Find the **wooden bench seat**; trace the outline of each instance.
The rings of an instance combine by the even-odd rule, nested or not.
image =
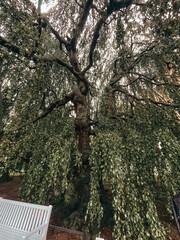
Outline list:
[[[15,201],[8,200],[6,199],[0,198],[0,240],[18,240],[22,239],[29,240],[45,240],[46,238],[52,207],[53,206],[45,206]]]

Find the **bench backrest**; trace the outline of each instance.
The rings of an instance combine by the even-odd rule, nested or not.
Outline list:
[[[28,232],[40,226],[45,223],[49,223],[50,216],[51,214],[52,206],[44,206],[33,204],[15,201],[8,200],[6,199],[0,198],[0,225],[8,226],[18,230],[24,231]]]

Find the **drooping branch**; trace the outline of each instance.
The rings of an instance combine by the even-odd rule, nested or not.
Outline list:
[[[165,102],[156,101],[150,98],[148,98],[149,101],[156,105],[161,105],[169,107],[178,108],[180,107],[180,104],[176,104]]]
[[[97,22],[94,32],[92,41],[90,47],[88,59],[89,59],[89,65],[82,71],[84,75],[92,66],[93,64],[93,55],[97,42],[97,41],[99,37],[99,33],[103,24],[104,24],[108,17],[108,15],[104,15],[106,16],[102,16],[100,20]]]
[[[9,43],[11,42],[1,36],[0,37],[0,45],[6,47],[9,51],[19,54],[21,54],[20,48],[16,45],[12,43]],[[25,56],[26,58],[28,54],[25,52],[25,54],[24,52]]]
[[[63,99],[59,99],[52,103],[46,108],[45,112],[44,112],[39,116],[33,120],[25,124],[19,128],[17,129],[20,130],[28,125],[36,123],[37,121],[44,118],[52,112],[53,110],[66,105],[69,102],[73,100],[74,96],[74,91],[66,95]]]
[[[156,77],[153,77],[151,78],[143,74],[138,73],[130,72],[131,74],[138,75],[138,77],[133,77],[135,78],[129,77],[128,76],[129,82],[126,84],[120,84],[121,87],[127,87],[134,84],[134,83],[138,81],[142,82],[146,82],[152,84],[150,85],[161,86],[173,86],[178,88],[180,87],[180,83],[176,82],[178,83],[170,82],[155,82]],[[117,78],[118,80],[122,79],[123,75],[122,75]]]
[[[64,44],[67,49],[69,43],[64,38],[60,36],[58,32],[54,29],[48,20],[45,16],[41,16],[41,18],[43,21],[43,23],[44,25],[49,27],[49,28],[56,38],[60,43],[60,44]],[[40,10],[38,14],[38,12],[36,8],[33,3],[28,0],[26,0],[26,4],[28,4],[31,9],[32,9],[33,13],[36,17],[37,19],[38,17],[38,15],[40,15]]]
[[[151,78],[147,76],[144,74],[143,74],[136,72],[128,72],[131,74],[137,75],[139,76],[138,80],[145,81],[153,85],[160,86],[164,86],[168,85],[171,86],[180,87],[180,83],[176,82],[178,83],[174,82],[157,82],[153,81],[156,80],[156,77],[151,77]],[[131,85],[129,84],[132,84],[131,81],[130,83],[125,86]],[[124,85],[122,85],[124,86],[126,85]]]
[[[102,14],[102,16],[97,23],[94,30],[93,37],[91,43],[88,57],[89,61],[89,62],[88,66],[83,70],[84,75],[92,66],[93,64],[93,54],[99,38],[99,34],[101,29],[103,25],[111,14],[116,11],[120,10],[122,8],[127,7],[132,4],[132,0],[124,0],[120,1],[110,0],[110,4],[107,7],[107,11]]]
[[[130,72],[133,68],[139,64],[143,57],[147,55],[146,54],[153,50],[157,45],[157,42],[153,42],[149,44],[146,49],[145,49],[140,53],[136,56],[135,60],[130,63],[129,66],[127,64],[126,68],[126,72],[123,72],[121,68],[118,72],[116,68],[116,64],[118,60],[119,59],[116,59],[114,65],[115,63],[115,72],[114,72],[115,74],[113,78],[111,79],[110,86],[114,86],[122,77],[128,73],[130,73]]]
[[[147,53],[151,51],[156,47],[158,43],[157,41],[153,41],[153,42],[149,44],[147,48],[143,50],[140,54],[137,55],[135,59],[128,68],[128,71],[132,70],[142,59]]]
[[[94,4],[92,4],[91,8],[96,10],[96,12],[99,12],[97,13],[102,14],[101,10],[99,10],[97,6]]]
[[[64,38],[60,36],[58,32],[53,28],[49,22],[46,21],[48,20],[45,20],[47,24],[51,31],[59,42],[60,42],[60,45],[61,47],[63,43],[64,44],[66,48],[67,50],[69,46],[69,42],[64,39]]]
[[[62,59],[49,55],[51,56],[42,56],[36,55],[30,56],[32,55],[25,51],[22,51],[20,47],[12,43],[8,40],[0,36],[0,45],[6,48],[11,52],[12,52],[16,53],[22,57],[24,57],[35,62],[37,61],[42,62],[56,62],[62,66],[68,69],[75,77],[79,77],[79,75],[72,66],[71,66],[67,63],[61,60]]]
[[[166,102],[157,101],[148,97],[147,98],[141,97],[139,97],[131,93],[119,86],[113,89],[114,92],[120,92],[128,97],[130,97],[135,100],[143,102],[148,101],[149,101],[154,104],[157,105],[161,105],[169,107],[178,108],[180,107],[180,104],[177,104]]]
[[[32,59],[33,61],[44,62],[56,62],[62,66],[67,68],[72,74],[73,72],[73,75],[77,77],[78,76],[79,76],[77,72],[74,70],[72,66],[67,63],[63,61],[59,58],[54,56],[49,55],[45,56],[34,55]]]

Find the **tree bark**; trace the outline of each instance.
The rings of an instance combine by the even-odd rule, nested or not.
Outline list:
[[[1,134],[3,130],[3,124],[2,120],[3,116],[2,111],[2,100],[1,87],[1,81],[0,83],[0,137],[1,139]]]
[[[86,164],[87,164],[87,162],[90,144],[90,138],[89,134],[90,130],[89,121],[88,106],[87,102],[86,95],[82,94],[80,90],[77,90],[74,97],[73,102],[75,106],[76,119],[75,126],[76,124],[77,143],[79,152],[83,155],[83,163]]]
[[[0,57],[0,137],[1,139],[1,135],[3,131],[3,125],[2,118],[3,120],[3,115],[2,110],[3,112],[2,106],[3,108],[2,103],[2,95],[1,91],[2,81],[1,77],[2,69],[2,65],[3,61]]]
[[[80,167],[74,166],[73,172],[70,176],[69,181],[69,185],[67,189],[62,203],[63,209],[66,209],[66,216],[64,216],[64,225],[70,228],[72,227],[77,229],[81,229],[85,224],[84,219],[88,202],[90,197],[90,168],[88,158],[89,158],[90,138],[89,129],[90,131],[88,109],[87,96],[80,91],[80,88],[74,91],[74,96],[72,101],[75,107],[76,118],[75,120],[76,134],[77,146],[79,151],[82,155],[82,164]],[[67,204],[65,199],[72,199]],[[71,190],[70,188],[74,189],[73,194],[70,194]]]

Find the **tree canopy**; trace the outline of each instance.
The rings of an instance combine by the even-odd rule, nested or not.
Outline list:
[[[18,172],[23,174],[23,181],[21,195],[24,200],[41,203],[49,202],[54,205],[54,212],[63,218],[65,226],[80,228],[84,225],[94,234],[108,227],[112,228],[114,239],[166,239],[165,229],[159,218],[159,200],[163,205],[165,210],[171,215],[170,198],[180,190],[180,143],[179,127],[180,113],[180,54],[179,50],[180,40],[179,2],[175,0],[107,0],[103,1],[83,0],[34,1],[26,0],[0,0],[0,157],[0,174]],[[44,2],[50,6],[53,2],[57,4],[46,13],[41,13],[41,6]]]

